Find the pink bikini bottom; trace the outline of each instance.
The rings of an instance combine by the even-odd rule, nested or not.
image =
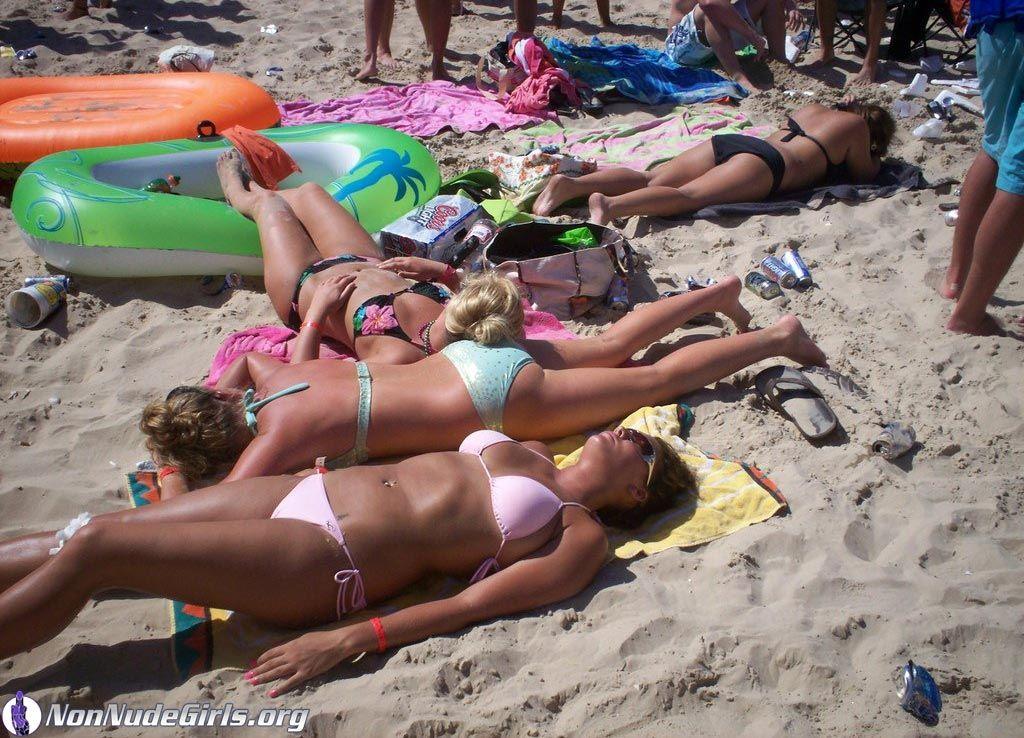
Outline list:
[[[346,544],[345,538],[327,496],[322,473],[316,473],[302,479],[277,506],[270,518],[294,519],[310,523],[323,528],[338,541],[353,568],[340,570],[333,576],[339,587],[337,605],[338,620],[345,614],[357,611],[366,607],[365,589],[363,579]]]

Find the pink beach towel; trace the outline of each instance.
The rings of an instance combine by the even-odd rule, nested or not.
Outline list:
[[[297,334],[290,329],[281,326],[265,325],[232,333],[221,344],[211,364],[208,376],[203,385],[213,387],[233,361],[239,356],[253,351],[265,354],[282,362],[289,362]],[[526,337],[533,339],[577,339],[577,335],[568,330],[553,314],[526,309],[524,326]],[[329,359],[355,360],[355,356],[349,353],[346,347],[333,342],[321,342],[320,358]]]
[[[558,66],[553,57],[541,41],[531,36],[514,40],[509,52],[510,59],[527,73],[527,78],[512,91],[505,103],[506,109],[512,112],[530,115],[543,115],[551,105],[551,93],[557,90],[573,105],[578,107],[581,103],[573,78],[563,69]]]
[[[402,86],[384,86],[353,96],[316,103],[304,100],[288,102],[279,105],[282,125],[288,126],[312,123],[335,122],[367,123],[383,126],[422,138],[433,136],[447,127],[459,133],[481,131],[492,125],[504,130],[533,124],[556,117],[554,113],[523,115],[507,112],[501,103],[490,99],[478,90],[446,81],[433,81]]]

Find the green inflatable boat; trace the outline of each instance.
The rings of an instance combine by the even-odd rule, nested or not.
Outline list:
[[[262,275],[262,261],[256,226],[225,204],[215,169],[216,157],[231,144],[218,136],[68,151],[46,156],[27,167],[15,185],[11,209],[28,245],[48,263],[64,271],[89,276],[131,277],[222,274],[232,271],[250,275]],[[302,169],[281,183],[282,190],[308,182],[319,183],[372,233],[433,197],[440,186],[440,171],[425,147],[405,134],[377,126],[357,124],[315,124],[260,131],[288,151]],[[173,194],[145,190],[152,180],[174,174],[181,180]]]

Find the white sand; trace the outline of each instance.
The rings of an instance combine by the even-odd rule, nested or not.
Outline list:
[[[952,196],[925,190],[857,206],[833,205],[819,212],[684,226],[633,221],[627,231],[654,257],[650,273],[659,284],[691,274],[741,273],[775,242],[798,241],[821,288],[772,303],[744,297],[762,325],[787,310],[798,315],[840,369],[870,392],[871,401],[829,394],[849,439],[813,448],[782,418],[752,403],[748,373],[696,396],[695,442],[708,451],[757,462],[776,479],[793,511],[704,547],[608,567],[585,593],[561,605],[369,658],[281,704],[310,708],[315,735],[883,735],[1021,736],[1024,633],[1024,460],[1022,412],[1024,345],[1010,338],[964,338],[941,330],[950,306],[924,285],[925,274],[948,259],[951,235],[937,207]],[[274,320],[269,303],[258,288],[213,298],[201,295],[195,280],[80,280],[81,293],[41,331],[0,328],[0,538],[60,526],[83,509],[97,513],[125,507],[118,489],[122,472],[145,454],[135,423],[141,404],[179,382],[199,380],[226,332]],[[251,76],[280,99],[338,97],[364,88],[349,77],[362,56],[361,2],[323,3],[314,0],[158,3],[148,0],[69,23],[50,15],[49,4],[0,0],[0,42],[26,47],[39,27],[46,33],[34,65],[0,61],[0,74],[82,74],[151,71],[158,51],[176,42],[216,47],[218,69]],[[202,699],[252,706],[276,704],[226,669],[175,685],[165,677],[167,613],[160,599],[91,603],[61,636],[31,652],[0,663],[0,693],[22,688],[45,704],[60,699],[87,706],[117,698],[143,707]],[[981,139],[978,121],[963,114],[937,145],[910,138],[915,121],[902,121],[893,155],[921,165],[929,177],[962,177]],[[944,687],[945,708],[938,728],[926,729],[897,707],[891,677],[909,657],[928,667]],[[473,14],[454,19],[451,48],[479,53],[512,27],[507,4],[468,1]],[[447,173],[481,164],[486,152],[503,146],[500,132],[481,135],[442,134],[426,142]],[[401,66],[388,81],[422,80],[428,61],[411,2],[400,0],[393,41]],[[4,293],[45,267],[22,243],[8,209],[0,210],[0,287]],[[869,456],[866,449],[881,420],[906,420],[916,428],[922,449],[894,465]],[[627,40],[660,45],[662,2],[640,0],[612,5]],[[774,91],[742,102],[757,123],[774,123],[803,102]],[[993,313],[1004,320],[1022,313],[1024,266],[1018,264],[1001,287]],[[570,2],[562,38],[582,40],[598,29],[596,11],[590,2]],[[817,99],[837,100],[841,91],[779,69],[787,87],[814,90]],[[872,90],[872,99],[889,100],[901,82]],[[148,24],[170,32],[158,38],[131,31]],[[600,314],[577,327],[592,333],[609,318]],[[286,68],[281,81],[262,74],[273,64]],[[469,74],[473,60],[451,64],[452,72]],[[258,33],[266,22],[280,26],[277,36]],[[837,81],[857,66],[845,61]]]

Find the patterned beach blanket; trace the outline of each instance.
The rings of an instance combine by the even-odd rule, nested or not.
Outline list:
[[[591,129],[563,129],[554,123],[548,122],[510,134],[509,139],[524,148],[528,146],[558,145],[561,153],[583,160],[596,160],[599,166],[615,165],[642,171],[648,170],[709,139],[714,134],[737,133],[764,138],[774,130],[769,126],[754,126],[746,115],[736,110],[714,105],[697,107],[681,107],[664,116],[638,123],[622,123]]]

